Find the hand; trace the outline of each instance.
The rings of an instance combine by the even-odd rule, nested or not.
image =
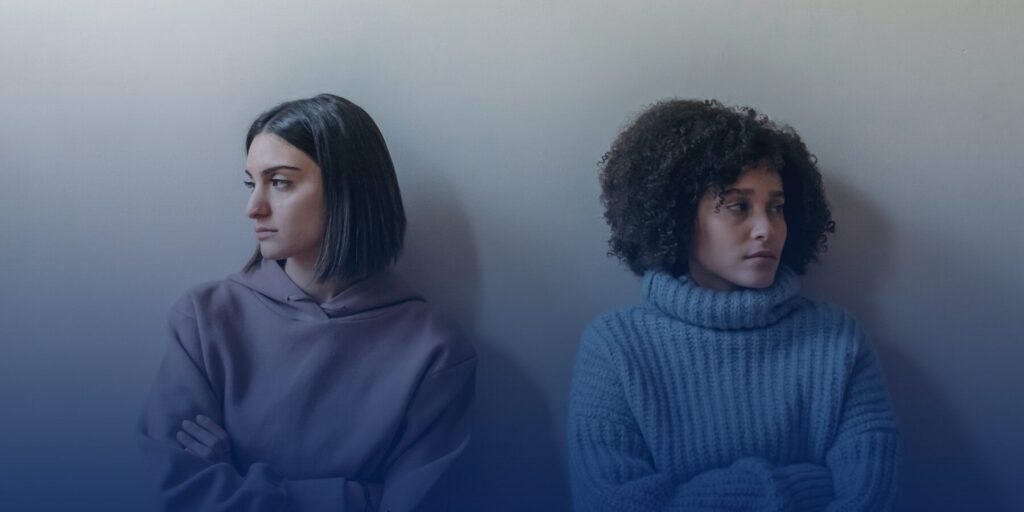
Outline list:
[[[186,451],[194,455],[214,463],[221,462],[231,463],[230,442],[227,432],[211,419],[203,415],[197,415],[195,422],[188,420],[182,421],[182,430],[177,431],[176,438]]]

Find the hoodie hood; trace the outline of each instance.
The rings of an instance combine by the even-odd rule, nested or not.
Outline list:
[[[275,260],[263,260],[259,266],[250,273],[242,272],[230,275],[226,280],[242,285],[250,290],[272,310],[285,317],[297,320],[320,320],[345,317],[366,313],[411,301],[424,301],[423,297],[411,288],[401,276],[391,267],[352,285],[322,304],[317,304],[315,300],[297,286],[285,272],[282,263]]]

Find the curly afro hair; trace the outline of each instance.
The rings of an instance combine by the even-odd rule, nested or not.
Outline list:
[[[605,218],[611,228],[610,251],[639,276],[648,271],[664,271],[676,277],[687,273],[698,203],[708,191],[718,194],[737,180],[745,168],[766,162],[780,175],[787,201],[784,212],[788,233],[780,260],[799,275],[827,248],[827,238],[835,229],[815,158],[792,127],[776,124],[750,107],[728,107],[715,100],[688,100],[670,99],[658,102],[644,111],[620,133],[600,162],[601,199],[605,209]]]

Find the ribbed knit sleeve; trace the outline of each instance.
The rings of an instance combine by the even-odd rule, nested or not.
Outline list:
[[[609,355],[606,342],[595,329],[589,328],[582,338],[573,374],[570,398],[568,440],[571,483],[575,509],[581,511],[778,511],[819,510],[831,497],[832,480],[828,470],[815,464],[799,464],[776,467],[764,459],[752,457],[738,459],[729,466],[704,472],[682,482],[670,473],[659,469],[635,420],[618,367]]]
[[[878,362],[866,341],[865,336],[856,321],[849,319],[859,344],[859,349],[844,396],[842,414],[835,438],[827,454],[827,465],[832,472],[835,485],[836,499],[825,509],[829,511],[885,511],[893,509],[898,487],[898,475],[902,452],[902,446],[895,419]]]
[[[589,325],[579,345],[570,394],[568,444],[573,501],[579,511],[753,510],[758,511],[889,511],[894,505],[901,448],[899,434],[878,363],[858,322],[844,308],[800,296],[797,275],[782,267],[771,287],[724,292],[700,287],[690,279],[652,271],[645,276],[641,305],[604,314]]]

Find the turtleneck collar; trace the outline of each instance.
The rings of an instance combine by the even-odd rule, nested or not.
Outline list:
[[[676,278],[665,272],[649,272],[645,274],[643,284],[643,295],[646,300],[665,313],[697,326],[719,329],[747,329],[763,327],[776,323],[790,312],[796,305],[797,301],[791,300],[798,295],[800,289],[798,276],[786,266],[779,266],[773,285],[763,289],[743,289],[727,292],[700,287],[687,275]]]

